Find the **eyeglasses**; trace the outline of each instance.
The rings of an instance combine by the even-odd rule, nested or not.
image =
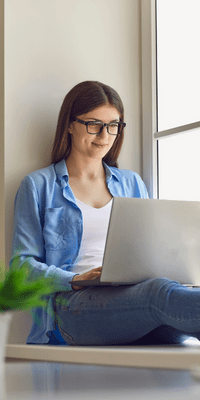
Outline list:
[[[85,125],[89,134],[92,134],[97,135],[101,133],[104,127],[107,127],[107,132],[111,135],[116,135],[114,136],[121,134],[126,125],[126,123],[122,122],[117,122],[105,123],[98,121],[84,121],[76,118],[75,121],[77,121],[77,122]]]

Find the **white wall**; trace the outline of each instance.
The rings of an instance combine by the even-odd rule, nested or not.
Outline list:
[[[77,83],[84,80],[98,80],[115,88],[121,96],[125,106],[125,120],[127,124],[124,147],[120,157],[120,167],[134,170],[141,173],[141,133],[140,42],[140,0],[10,0],[5,2],[5,103],[6,107],[5,116],[5,189],[6,209],[5,213],[6,227],[6,265],[9,261],[12,229],[14,197],[21,180],[30,171],[46,166],[50,163],[50,151],[55,132],[58,114],[61,104],[66,93]]]
[[[1,274],[4,270],[5,256],[5,236],[4,232],[5,220],[4,194],[4,4],[3,0],[0,0],[0,281],[3,279],[3,275]]]

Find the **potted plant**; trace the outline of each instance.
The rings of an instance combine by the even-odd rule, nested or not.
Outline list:
[[[4,279],[0,275],[0,347],[0,365],[4,362],[5,349],[8,333],[9,325],[12,317],[12,313],[17,310],[26,310],[37,307],[42,307],[47,304],[49,295],[55,292],[55,289],[52,278],[46,278],[43,276],[34,280],[30,279],[30,270],[28,261],[19,267],[18,257],[16,257],[9,271],[6,272]]]

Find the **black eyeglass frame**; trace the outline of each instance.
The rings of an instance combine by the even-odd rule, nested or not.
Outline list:
[[[109,123],[105,123],[98,121],[84,121],[80,119],[76,118],[75,117],[74,121],[85,125],[87,129],[87,133],[93,135],[99,135],[102,131],[104,127],[107,127],[107,130],[108,134],[115,136],[117,136],[121,134],[127,123],[119,121],[115,122],[118,124],[118,130],[120,125],[121,128],[120,133],[114,134],[110,133],[108,130],[110,125],[114,124],[114,122]],[[90,123],[94,124],[94,123],[98,125],[99,124],[103,125],[98,133],[92,133],[88,132],[88,125],[92,124]]]

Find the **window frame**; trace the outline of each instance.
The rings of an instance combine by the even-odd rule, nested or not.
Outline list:
[[[150,198],[159,198],[158,145],[158,141],[162,138],[179,133],[200,127],[200,121],[185,125],[176,127],[158,132],[157,93],[157,66],[156,17],[156,0],[141,0],[141,57],[142,67],[141,71],[142,75],[142,144],[143,155],[142,164],[143,168],[142,173],[143,179],[147,187]]]

